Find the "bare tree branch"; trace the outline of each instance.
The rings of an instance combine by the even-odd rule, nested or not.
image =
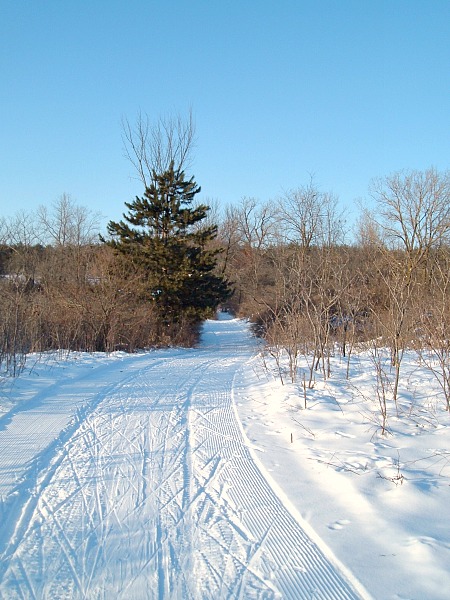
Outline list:
[[[151,122],[148,115],[139,112],[134,127],[126,118],[122,118],[122,137],[125,156],[133,166],[137,174],[138,179],[143,183],[145,187],[149,187],[154,178],[154,174],[162,174],[173,162],[175,170],[185,170],[191,166],[192,154],[195,144],[195,126],[191,109],[186,118],[179,116],[160,117],[155,123]]]

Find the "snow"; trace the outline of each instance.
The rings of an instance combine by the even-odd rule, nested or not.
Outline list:
[[[274,363],[265,370],[258,359],[253,359],[253,369],[246,369],[236,402],[249,442],[257,447],[260,461],[306,521],[375,598],[412,598],[442,599],[450,597],[450,517],[448,511],[450,496],[450,416],[445,410],[445,402],[429,372],[419,365],[415,353],[407,353],[402,364],[405,391],[399,401],[399,418],[393,406],[389,406],[388,435],[382,436],[370,359],[364,352],[351,359],[350,378],[346,379],[346,366],[338,356],[332,362],[332,376],[324,383],[318,379],[313,390],[307,389],[305,411],[303,383],[282,385]],[[300,370],[308,368],[305,361]]]
[[[365,351],[351,356],[349,380],[346,375],[347,364],[337,356],[332,359],[332,376],[324,383],[317,374],[314,389],[306,389],[306,407],[301,375],[295,384],[280,381],[277,367],[249,331],[248,323],[223,315],[219,321],[207,321],[198,349],[169,349],[136,354],[55,354],[28,357],[27,370],[16,380],[4,381],[0,389],[0,599],[19,598],[322,598],[445,599],[450,588],[450,457],[449,416],[435,380],[412,352],[404,356],[398,413],[388,405],[388,434],[382,436],[370,357]],[[300,373],[308,367],[301,362]]]

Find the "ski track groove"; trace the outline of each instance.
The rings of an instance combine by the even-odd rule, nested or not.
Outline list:
[[[235,375],[252,357],[243,333],[243,346],[229,344],[157,359],[150,355],[146,365],[100,392],[71,427],[61,433],[55,446],[43,453],[34,489],[30,491],[20,512],[10,511],[15,520],[15,533],[0,553],[0,598],[48,599],[52,598],[192,599],[278,598],[352,600],[369,596],[359,594],[283,505],[255,461],[240,430],[232,400]]]

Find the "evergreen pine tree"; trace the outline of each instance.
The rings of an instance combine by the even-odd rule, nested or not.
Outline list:
[[[153,181],[145,190],[143,197],[137,197],[132,203],[125,203],[128,212],[120,222],[109,221],[107,229],[112,239],[106,242],[119,253],[127,257],[136,269],[141,270],[145,283],[147,298],[157,307],[162,320],[168,323],[175,323],[183,318],[195,322],[205,317],[231,294],[228,281],[214,272],[219,250],[208,250],[207,246],[217,235],[217,226],[201,226],[201,222],[206,216],[209,209],[206,205],[193,206],[194,197],[201,191],[193,179],[186,180],[184,172],[175,169],[173,164],[162,174],[153,173]]]

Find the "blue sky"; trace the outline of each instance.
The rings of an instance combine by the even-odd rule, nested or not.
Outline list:
[[[198,134],[192,173],[202,188],[202,198],[215,199],[225,206],[246,196],[275,201],[285,191],[306,183],[311,173],[323,191],[333,191],[351,216],[357,199],[367,198],[370,179],[404,169],[450,169],[450,0],[146,0],[0,0],[0,216],[9,216],[20,210],[31,211],[40,204],[50,205],[66,192],[79,204],[104,214],[105,221],[121,217],[125,202],[144,192],[122,150],[121,118],[134,122],[140,110],[152,118],[193,110]]]

